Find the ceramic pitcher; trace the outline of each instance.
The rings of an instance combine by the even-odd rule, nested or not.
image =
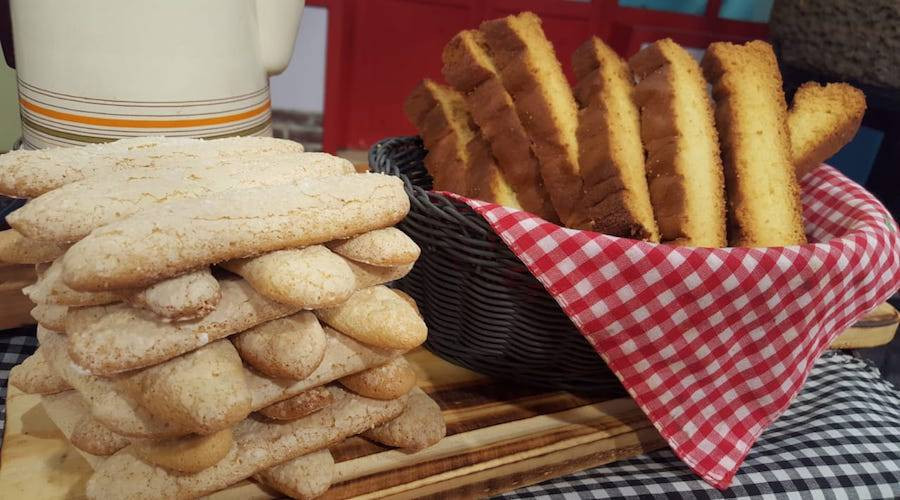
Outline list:
[[[237,135],[272,135],[268,77],[284,70],[291,58],[304,0],[11,0],[10,8],[24,142],[27,148],[73,145],[144,135],[162,135],[212,138]]]

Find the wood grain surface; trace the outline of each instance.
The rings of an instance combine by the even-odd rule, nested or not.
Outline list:
[[[419,376],[419,385],[441,405],[447,422],[448,436],[438,444],[415,454],[392,449],[355,437],[331,449],[336,461],[336,480],[324,498],[392,498],[482,496],[506,491],[619,459],[630,457],[664,446],[664,442],[632,401],[619,395],[584,397],[566,392],[544,392],[505,381],[492,380],[446,362],[421,349],[407,355]],[[76,449],[71,448],[43,410],[39,398],[10,388],[7,401],[7,426],[0,456],[0,498],[84,498],[84,485],[92,470]],[[216,498],[269,498],[276,494],[246,480],[212,496]]]

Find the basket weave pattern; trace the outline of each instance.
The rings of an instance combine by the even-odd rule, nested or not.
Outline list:
[[[545,388],[591,392],[624,392],[616,378],[558,305],[518,258],[506,246],[483,218],[466,205],[431,191],[432,180],[422,163],[426,152],[419,137],[398,137],[383,140],[373,146],[369,154],[369,164],[372,171],[398,176],[403,180],[411,202],[410,214],[398,226],[422,248],[422,254],[412,272],[396,285],[416,300],[429,328],[427,348],[450,361],[487,375],[514,380]]]

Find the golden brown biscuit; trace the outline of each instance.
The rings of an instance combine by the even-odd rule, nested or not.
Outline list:
[[[37,304],[30,312],[31,316],[36,320],[38,324],[48,329],[65,334],[65,320],[68,310],[68,306],[63,306],[51,304]]]
[[[173,439],[155,441],[147,440],[136,440],[131,448],[136,456],[147,463],[161,467],[168,470],[184,473],[197,473],[214,465],[223,459],[227,455],[233,444],[233,438],[232,429],[228,428],[209,435],[181,437]]]
[[[791,141],[787,123],[787,112],[781,76],[773,50],[767,42],[753,41],[743,45],[720,42],[711,44],[704,55],[703,66],[706,77],[711,82],[716,105],[716,120],[722,147],[728,202],[729,240],[733,246],[764,247],[805,244],[805,238],[799,190],[791,157]]]
[[[263,483],[295,499],[313,499],[325,493],[331,485],[334,472],[334,460],[329,450],[320,450],[283,463],[257,473],[254,477]]]
[[[329,249],[347,259],[375,266],[392,267],[413,264],[418,258],[420,254],[420,248],[411,238],[397,228],[391,227],[372,231],[344,240],[336,240],[325,244]]]
[[[18,264],[33,264],[50,262],[64,254],[67,246],[26,237],[15,229],[0,230],[0,262]],[[6,217],[11,218],[16,211]]]
[[[204,197],[214,193],[231,190],[294,183],[306,178],[352,174],[355,170],[349,161],[324,153],[286,153],[280,156],[239,157],[222,160],[214,157],[197,158],[185,164],[155,168],[138,167],[79,180],[37,197],[7,218],[9,224],[23,233],[39,239],[59,243],[71,243],[82,239],[95,229],[160,204],[184,199]]]
[[[426,79],[412,92],[405,105],[406,114],[419,131],[428,152],[425,159],[425,166],[434,179],[433,189],[448,191],[514,208],[520,208],[520,204],[515,194],[496,164],[485,139],[473,124],[463,96],[450,88]]]
[[[450,101],[437,99],[443,87],[427,79],[421,82],[404,101],[404,113],[417,130],[428,153],[424,160],[426,168],[433,179],[433,189],[452,192],[464,195],[468,192],[466,170],[469,164],[467,160],[467,145],[472,136],[471,127],[454,128],[465,122],[466,111],[464,107],[450,105]],[[461,114],[457,119],[453,119],[454,114]]]
[[[542,179],[555,209],[565,226],[578,220],[577,205],[581,188],[577,135],[578,116],[575,101],[552,45],[542,31],[540,18],[529,11],[520,14],[484,22],[480,26],[504,86],[512,97],[519,117],[532,142],[535,155],[539,161]]]
[[[226,191],[203,198],[167,203],[99,228],[70,248],[63,257],[63,278],[67,285],[77,290],[90,291],[140,287],[211,264],[288,248],[296,248],[347,237],[396,224],[407,214],[410,202],[398,177],[379,174],[355,174],[328,178],[306,179],[295,184]]]
[[[84,417],[89,415],[83,399],[75,389],[56,394],[41,396],[41,406],[52,422],[67,440],[72,435],[74,430]],[[94,470],[105,460],[104,456],[95,455],[76,448]]]
[[[296,381],[266,377],[254,370],[246,370],[244,375],[253,396],[252,408],[256,411],[346,376],[376,366],[382,365],[401,355],[403,351],[382,349],[363,344],[326,326],[324,330],[326,337],[325,356],[314,372],[304,379]]]
[[[440,407],[428,394],[417,387],[412,389],[407,406],[399,416],[364,433],[364,437],[388,446],[396,447],[411,451],[418,451],[434,444],[441,440],[446,435],[446,425]]]
[[[445,47],[443,53],[443,73],[448,82],[465,97],[468,110],[488,143],[506,182],[516,194],[516,198],[524,210],[531,212],[551,222],[558,222],[559,218],[543,185],[539,163],[532,152],[530,139],[518,115],[512,98],[503,86],[499,73],[490,55],[483,33],[477,30],[464,30],[456,35]]]
[[[69,338],[69,353],[78,365],[97,375],[111,375],[157,364],[261,323],[297,312],[297,308],[279,303],[263,297],[242,279],[225,278],[220,281],[221,297],[215,310],[199,320],[178,322],[164,322],[151,312],[121,304],[70,309],[66,318],[66,331]]]
[[[77,423],[68,438],[71,444],[77,448],[93,455],[102,456],[109,456],[131,443],[126,437],[116,434],[87,413]]]
[[[39,347],[36,351],[21,363],[11,369],[9,376],[9,384],[29,394],[53,394],[69,390],[71,386],[50,367],[43,355],[44,348]]]
[[[78,147],[53,148],[40,150],[24,150],[12,151],[0,156],[0,194],[17,197],[33,198],[69,183],[93,176],[112,173],[137,167],[150,168],[161,166],[183,166],[186,161],[209,161],[235,159],[254,159],[303,152],[303,147],[298,143],[286,140],[263,137],[233,137],[211,140],[165,137],[128,138],[104,144],[95,144]]]
[[[723,172],[711,101],[699,66],[689,53],[670,39],[662,39],[644,48],[629,60],[629,65],[639,81],[633,90],[634,101],[641,111],[641,136],[647,153],[646,166],[650,196],[659,230],[661,242],[687,246],[708,247],[722,247],[726,245],[726,220]]]
[[[115,381],[108,378],[94,376],[77,366],[66,353],[68,340],[65,336],[38,326],[37,336],[47,362],[54,372],[82,395],[93,416],[112,431],[128,437],[162,438],[189,434],[191,430],[157,418],[143,407],[140,402],[118,386]]]
[[[260,372],[270,377],[298,380],[308,377],[319,365],[325,355],[326,336],[317,318],[311,312],[303,311],[296,314],[257,325],[231,337],[231,341],[244,361]]]
[[[175,321],[183,321],[201,318],[213,311],[222,295],[219,284],[208,268],[195,271],[161,281],[134,293],[128,293],[123,295],[124,300],[134,306],[150,310],[164,320]]]
[[[626,62],[597,37],[593,37],[574,52],[572,61],[577,80],[574,91],[579,107],[578,145],[583,189],[580,214],[585,219],[573,226],[615,236],[659,242],[659,232],[653,212],[646,176],[643,148],[640,135],[640,112],[631,97],[634,85],[632,74]]]
[[[374,399],[387,400],[395,399],[408,393],[416,385],[416,376],[415,372],[405,359],[401,356],[383,365],[368,369],[342,378],[338,380],[344,387],[356,394]]]
[[[356,282],[356,289],[362,289],[391,282],[405,277],[412,269],[413,264],[389,267],[374,266],[367,264],[346,260],[354,275]]]
[[[303,418],[288,422],[268,422],[247,418],[234,428],[234,444],[224,458],[214,465],[196,474],[177,473],[148,464],[138,458],[131,447],[121,450],[102,463],[88,482],[86,490],[88,498],[194,498],[216,491],[255,474],[260,471],[300,456],[323,449],[399,415],[407,403],[406,398],[389,401],[381,401],[359,397],[331,386],[335,402],[331,406]]]
[[[331,392],[324,387],[320,386],[306,391],[287,399],[265,407],[260,409],[259,413],[268,418],[275,420],[294,420],[308,415],[328,406],[333,403],[333,397]]]
[[[347,301],[335,307],[320,309],[315,311],[318,318],[325,323],[343,333],[363,343],[381,348],[409,350],[423,343],[427,336],[427,327],[414,308],[387,287],[377,286],[355,292]]]
[[[845,83],[831,83],[821,86],[815,82],[806,82],[795,92],[788,116],[788,126],[791,138],[792,162],[799,179],[837,152],[855,136],[866,110],[866,101],[863,92]]]
[[[233,345],[225,338],[196,350],[151,367],[126,373],[112,379],[116,383],[116,392],[124,392],[131,396],[160,421],[201,434],[208,434],[233,425],[247,416],[251,411],[252,396],[244,375],[245,370],[241,359]]]
[[[421,313],[419,309],[417,304],[413,298],[402,290],[392,288],[392,291],[403,299],[414,308],[417,313],[421,317]]]
[[[356,288],[356,284],[353,273],[345,259],[337,255],[322,245],[313,245],[305,248],[281,250],[246,259],[239,259],[222,263],[223,267],[245,278],[250,285],[261,294],[275,301],[298,308],[307,309],[326,307],[338,304],[346,300]]]
[[[53,370],[84,395],[90,406],[91,413],[101,422],[115,432],[129,437],[159,439],[186,435],[197,430],[177,424],[171,420],[160,419],[145,409],[143,402],[131,396],[131,392],[116,382],[117,377],[110,378],[92,376],[73,362],[66,353],[66,337],[39,327],[38,334],[42,347],[47,349],[47,360]],[[346,336],[326,326],[325,331],[327,339],[325,358],[311,375],[303,380],[295,381],[265,377],[254,370],[244,369],[242,380],[246,382],[252,396],[251,409],[256,411],[347,375],[383,364],[400,355],[400,351],[379,349],[361,344]]]
[[[111,292],[86,292],[73,290],[63,282],[62,277],[63,268],[62,259],[57,259],[39,273],[39,277],[34,284],[24,288],[23,292],[36,304],[51,304],[67,306],[89,306],[102,305],[118,302],[122,299],[118,294]]]

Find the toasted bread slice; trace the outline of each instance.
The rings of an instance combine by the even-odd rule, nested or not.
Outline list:
[[[443,52],[443,73],[448,82],[464,96],[473,119],[487,141],[501,171],[516,195],[524,210],[531,212],[549,221],[558,222],[558,216],[543,185],[539,164],[531,149],[530,140],[517,114],[512,98],[503,86],[498,71],[490,56],[482,33],[476,30],[466,30],[459,33],[448,43]]]
[[[865,94],[847,83],[831,83],[821,86],[815,82],[807,82],[796,91],[788,116],[788,124],[791,140],[792,160],[798,179],[836,153],[854,137],[860,125],[866,109]]]
[[[462,95],[452,89],[426,79],[406,101],[406,114],[419,130],[428,151],[425,160],[426,167],[434,179],[434,189],[449,191],[513,208],[522,209],[519,201],[497,166],[486,142],[477,129],[473,127]]]
[[[544,185],[561,220],[567,226],[582,219],[577,214],[581,190],[581,181],[578,161],[577,126],[578,119],[575,101],[552,45],[544,35],[539,18],[530,11],[516,15],[484,22],[481,27],[504,86],[513,99],[520,119],[528,134],[539,162]]]
[[[708,247],[723,247],[726,243],[723,173],[711,101],[699,65],[685,50],[670,39],[664,39],[647,46],[630,59],[629,65],[640,81],[634,88],[633,98],[641,113],[641,137],[647,153],[646,166],[650,196],[660,233],[660,241],[678,245]]]
[[[806,243],[798,186],[791,158],[791,142],[787,121],[787,112],[781,76],[773,50],[767,42],[752,41],[743,45],[721,42],[710,44],[701,62],[706,76],[712,85],[716,108],[716,121],[722,145],[728,201],[729,241],[735,246],[769,247]]]
[[[465,169],[466,143],[470,139],[468,127],[458,130],[453,128],[453,125],[463,122],[464,118],[454,119],[453,114],[462,111],[457,108],[450,107],[446,101],[442,102],[436,96],[440,95],[441,90],[438,84],[426,79],[408,96],[404,104],[404,110],[408,118],[417,129],[428,152],[424,163],[433,180],[433,189],[453,192],[464,195],[467,193]]]
[[[589,216],[588,229],[616,236],[659,242],[659,232],[653,213],[646,176],[643,147],[641,142],[639,110],[632,100],[633,77],[626,63],[609,47],[596,37],[592,37],[574,52],[572,61],[577,80],[574,92],[580,108],[578,133],[579,159],[583,184],[583,212]]]

